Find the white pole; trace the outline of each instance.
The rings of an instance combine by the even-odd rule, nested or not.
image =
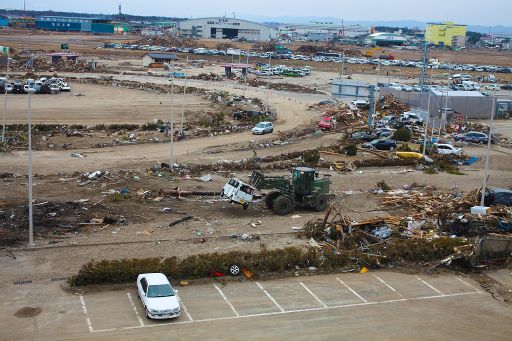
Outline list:
[[[9,68],[9,54],[7,50],[7,65],[6,78],[4,86],[4,95],[5,93],[4,100],[4,107],[2,127],[2,137],[1,142],[5,142],[6,125],[7,107],[7,98],[8,100],[7,93],[7,84]]]
[[[189,58],[187,55],[185,70],[184,75],[185,73],[185,80],[183,93],[182,108],[181,122],[180,131],[180,135],[183,135],[184,120],[185,106],[186,95],[187,81],[187,74],[188,62]]]
[[[427,106],[427,118],[426,123],[424,136],[423,151],[423,156],[427,155],[426,154],[426,148],[428,132],[428,128],[430,121],[430,106],[431,94],[431,90],[429,87],[429,92]],[[431,79],[432,81],[432,77],[431,75]]]
[[[173,129],[174,129],[173,124],[173,118],[174,98],[174,63],[171,68],[171,104],[169,117],[170,133],[170,155],[169,153],[170,159],[170,166],[172,170],[174,164],[173,149],[173,136],[174,138]]]
[[[32,189],[33,185],[32,172],[32,147],[31,124],[32,119],[31,100],[31,90],[28,93],[28,144],[29,156],[28,165],[29,189],[29,247],[34,246],[33,235],[33,200]]]
[[[481,194],[481,201],[480,206],[486,206],[484,205],[485,197],[485,193],[487,186],[487,181],[489,169],[490,150],[492,137],[493,122],[494,118],[496,103],[496,90],[494,90],[494,95],[492,103],[492,107],[491,114],[489,132],[488,137],[488,141],[486,154],[485,167],[484,173],[483,184]]]

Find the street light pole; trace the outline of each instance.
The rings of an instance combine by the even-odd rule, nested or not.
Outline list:
[[[269,58],[269,70],[267,76],[267,82],[266,97],[265,112],[268,113],[269,111],[269,90],[270,82],[271,64],[271,57],[272,55],[270,53]]]
[[[170,150],[169,154],[170,160],[170,166],[172,170],[174,164],[173,147],[174,130],[173,123],[173,117],[174,95],[174,65],[173,63],[171,70],[171,105],[169,117],[170,140]]]
[[[186,61],[185,72],[184,70],[185,80],[183,92],[182,109],[181,122],[180,131],[180,135],[184,136],[183,135],[184,120],[185,106],[186,95],[187,81],[187,71],[189,58],[187,55]]]
[[[492,102],[492,106],[489,130],[485,164],[483,183],[482,188],[481,195],[481,199],[480,206],[486,206],[484,205],[485,199],[485,194],[487,186],[487,183],[490,154],[490,151],[492,136],[493,123],[494,119],[496,104],[496,90],[494,90],[494,94]]]
[[[29,151],[28,159],[28,174],[29,182],[28,186],[29,198],[29,242],[28,246],[30,247],[34,246],[33,235],[33,196],[32,189],[33,185],[32,170],[32,145],[31,126],[32,120],[31,97],[33,91],[35,90],[31,88],[28,91],[28,153]]]

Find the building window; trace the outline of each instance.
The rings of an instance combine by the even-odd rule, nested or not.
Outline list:
[[[212,25],[216,23],[213,21],[208,21],[207,23],[208,25]]]

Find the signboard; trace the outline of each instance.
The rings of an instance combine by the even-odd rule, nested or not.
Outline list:
[[[9,54],[9,47],[5,46],[0,46],[0,52],[3,54]]]
[[[69,49],[69,45],[66,43],[62,43],[61,46],[61,50],[65,50]]]

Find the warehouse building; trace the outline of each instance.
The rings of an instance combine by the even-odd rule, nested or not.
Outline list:
[[[464,47],[466,43],[466,37],[467,29],[466,25],[459,25],[452,22],[446,22],[444,23],[428,23],[425,35],[425,40],[430,43],[436,45],[440,46],[453,47],[455,48],[460,47]]]
[[[407,39],[399,33],[394,33],[380,32],[369,35],[367,40],[369,44],[377,46],[397,46],[402,45],[407,43]]]
[[[36,18],[35,24],[37,29],[56,31],[65,31],[88,32],[99,34],[122,34],[128,30],[127,25],[120,23],[112,23],[110,19],[100,18],[69,17],[56,16],[41,16]]]
[[[248,21],[234,18],[220,17],[214,17],[212,18],[206,18],[194,19],[180,22],[178,27],[180,36],[187,38],[226,39],[245,39],[249,41],[267,41],[276,38],[277,30],[271,27]]]

